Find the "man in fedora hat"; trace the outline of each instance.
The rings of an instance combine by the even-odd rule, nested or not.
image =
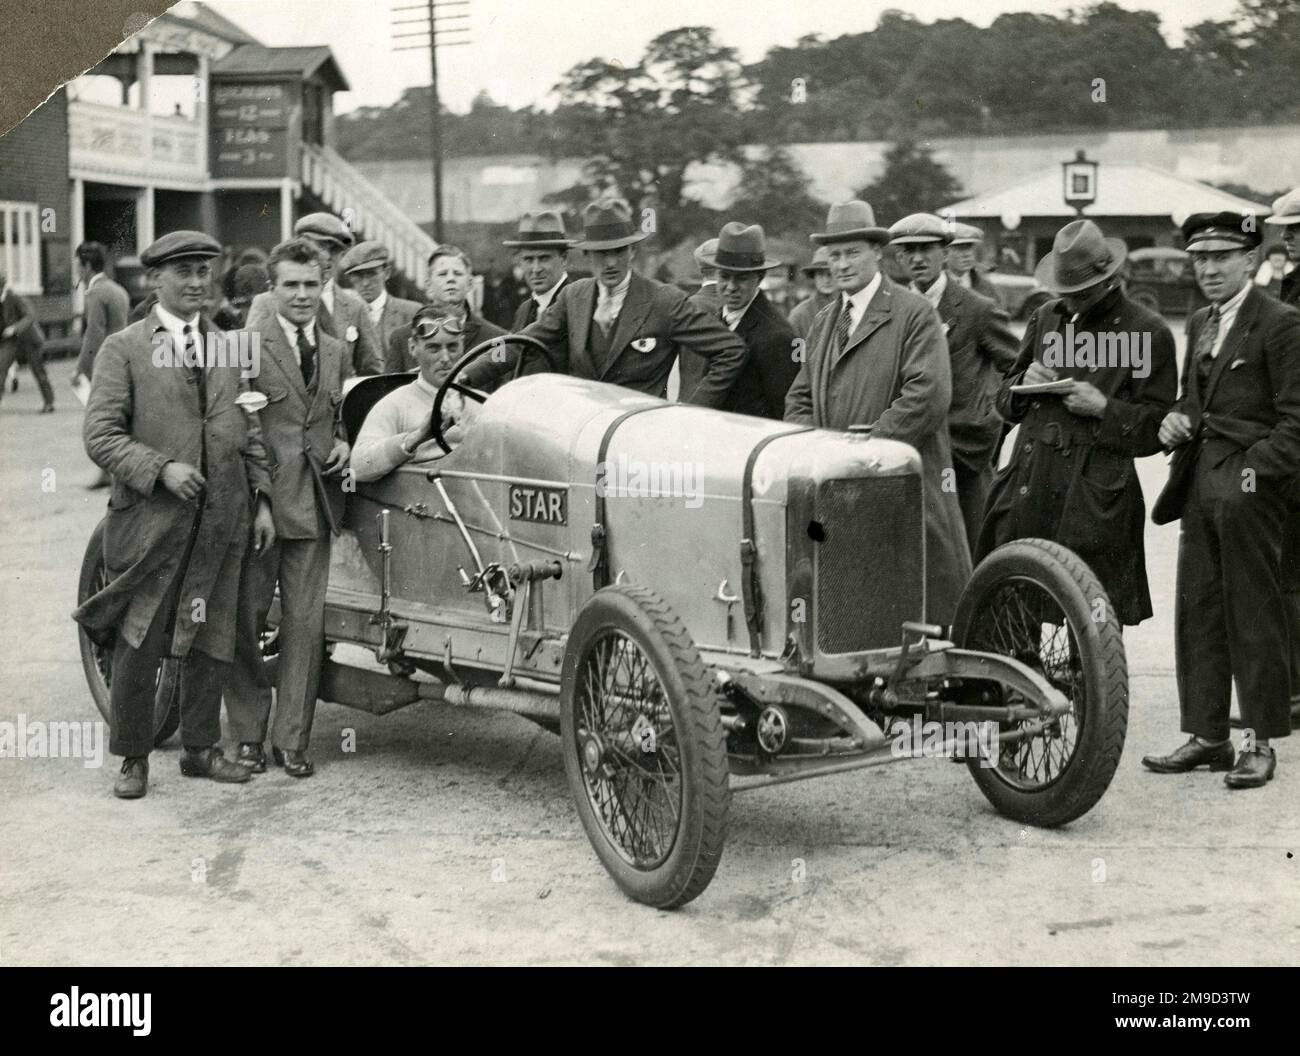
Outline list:
[[[968,542],[973,546],[982,521],[993,476],[995,455],[1004,423],[994,404],[1003,378],[1017,360],[1018,346],[1005,313],[995,301],[963,285],[945,271],[944,264],[951,226],[937,215],[920,213],[905,217],[890,227],[891,245],[896,247],[896,258],[911,274],[913,291],[922,294],[938,312],[947,340],[952,378],[952,396],[948,418],[956,490]]]
[[[657,397],[665,397],[669,376],[681,350],[688,349],[708,358],[708,366],[694,390],[682,389],[684,401],[719,408],[725,401],[748,356],[744,343],[717,318],[698,309],[678,288],[641,275],[632,269],[636,245],[649,236],[636,225],[629,205],[618,198],[589,204],[584,213],[584,235],[576,247],[587,252],[595,276],[575,281],[562,289],[551,307],[521,333],[545,343],[565,373],[619,385]],[[516,352],[512,348],[499,362],[485,356],[465,373],[468,384],[487,389],[516,370]],[[543,369],[540,355],[525,352],[524,370]]]
[[[124,759],[113,793],[128,800],[146,795],[154,733],[154,706],[159,665],[167,656],[180,659],[181,773],[226,782],[247,782],[249,772],[221,755],[220,703],[234,653],[241,568],[249,551],[262,552],[275,542],[268,460],[256,416],[242,411],[235,400],[247,388],[238,362],[212,362],[206,354],[218,348],[218,334],[200,314],[220,245],[201,231],[176,231],[155,240],[140,256],[159,297],[145,318],[107,337],[96,354],[83,431],[86,453],[113,478],[102,547],[110,582],[81,605],[73,615],[99,645],[112,650],[110,751]]]
[[[813,292],[808,298],[795,305],[788,317],[788,321],[796,336],[807,340],[816,317],[822,310],[836,301],[837,297],[836,285],[830,273],[826,246],[820,246],[816,250],[810,263],[801,267],[800,272],[813,283]]]
[[[354,244],[354,236],[344,221],[328,212],[306,214],[294,224],[294,235],[308,240],[325,255],[324,285],[320,293],[317,321],[325,333],[346,342],[356,376],[384,373],[385,355],[365,302],[355,291],[339,286],[336,281],[342,256]],[[276,302],[272,293],[268,291],[257,296],[250,307],[246,329],[257,330],[274,321]]]
[[[1168,755],[1143,757],[1144,766],[1161,773],[1181,773],[1202,766],[1229,771],[1224,779],[1230,788],[1260,787],[1273,777],[1277,763],[1270,740],[1290,734],[1288,614],[1283,589],[1281,558],[1287,507],[1300,465],[1300,312],[1260,292],[1251,281],[1260,237],[1252,215],[1224,212],[1193,214],[1182,226],[1198,283],[1210,303],[1190,319],[1181,399],[1160,425],[1159,441],[1174,451],[1168,481],[1153,510],[1153,521],[1161,524],[1181,518],[1177,583],[1175,656],[1182,729],[1191,739]],[[1235,761],[1229,734],[1230,697],[1235,681],[1244,731],[1242,748]]]
[[[984,233],[978,226],[962,223],[953,223],[946,257],[946,269],[960,285],[997,301],[996,289],[977,265],[978,250],[984,239]]]
[[[357,244],[343,254],[338,268],[364,302],[381,349],[387,349],[392,333],[400,327],[409,325],[420,304],[415,301],[393,296],[388,292],[387,283],[391,273],[391,260],[387,246],[378,241],[368,240]]]
[[[1282,278],[1279,299],[1284,303],[1300,308],[1300,187],[1280,197],[1273,202],[1271,214],[1264,223],[1280,227],[1280,243],[1292,268]]]
[[[1023,337],[1019,355],[998,393],[997,406],[1004,418],[1020,425],[1013,457],[994,482],[985,518],[973,547],[976,562],[1005,542],[1028,537],[1050,539],[1076,552],[1096,574],[1123,625],[1136,625],[1153,614],[1144,560],[1145,503],[1133,460],[1159,452],[1159,423],[1176,397],[1177,371],[1173,336],[1161,317],[1124,296],[1119,272],[1127,253],[1122,239],[1105,237],[1093,220],[1079,219],[1064,225],[1036,270],[1036,281],[1058,295],[1035,311]],[[1020,394],[1015,387],[1060,381],[1060,393]]]
[[[517,332],[534,322],[553,302],[560,291],[572,281],[568,268],[568,251],[576,242],[567,237],[561,215],[556,211],[526,212],[520,221],[516,238],[502,241],[504,246],[514,250],[514,259],[529,290],[529,296],[521,302],[515,312],[511,330]]]
[[[839,302],[818,315],[808,339],[804,358],[786,401],[786,420],[843,431],[852,426],[870,426],[873,436],[903,441],[916,448],[923,462],[926,560],[926,620],[949,624],[972,568],[956,492],[944,482],[951,479],[951,448],[946,425],[951,397],[951,376],[947,344],[937,315],[927,299],[892,282],[880,270],[882,251],[890,236],[888,230],[876,225],[870,204],[856,200],[831,206],[825,231],[810,236],[815,244],[827,246],[829,266],[840,296]]]
[[[744,367],[719,409],[779,420],[783,419],[785,397],[798,369],[794,333],[760,288],[765,273],[782,262],[767,257],[765,236],[761,226],[728,222],[702,258],[702,265],[716,273],[720,305],[717,311],[725,325],[743,339],[749,353]],[[708,367],[708,359],[684,348],[680,362],[682,392],[694,392]]]

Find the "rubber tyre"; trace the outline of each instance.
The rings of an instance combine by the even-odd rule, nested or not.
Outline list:
[[[1110,783],[1121,759],[1127,726],[1129,685],[1121,628],[1107,594],[1089,567],[1071,550],[1047,540],[1030,538],[1007,543],[990,553],[976,569],[959,602],[953,626],[953,641],[962,648],[987,649],[988,643],[981,638],[982,627],[973,626],[986,599],[1009,580],[1028,579],[1043,589],[1062,610],[1078,647],[1083,684],[1081,713],[1076,705],[1075,720],[1078,725],[1074,752],[1057,779],[1033,791],[1014,787],[1000,773],[1000,768],[983,766],[978,758],[968,760],[968,766],[980,789],[1001,815],[1040,827],[1058,827],[1083,815],[1097,803]],[[1101,611],[1105,619],[1092,618]]]
[[[645,587],[613,585],[596,592],[579,612],[568,641],[562,671],[561,704],[561,742],[566,774],[581,822],[598,857],[620,888],[633,900],[662,909],[678,908],[696,898],[709,884],[719,864],[726,837],[730,799],[725,738],[711,676],[682,622],[662,599]],[[604,640],[622,634],[645,658],[665,696],[676,740],[680,780],[680,809],[671,847],[657,866],[641,869],[625,858],[597,814],[588,787],[578,734],[585,689],[579,697],[579,682],[592,655]]]
[[[109,683],[111,676],[111,650],[101,650],[89,637],[84,628],[78,625],[79,648],[84,672],[91,695],[105,722],[111,724],[112,719]],[[180,718],[179,701],[180,694],[178,663],[169,657],[160,664],[159,684],[155,700],[155,747],[160,747],[178,730]],[[82,604],[101,588],[106,579],[103,554],[104,524],[101,520],[92,533],[83,557],[78,586],[78,605]]]

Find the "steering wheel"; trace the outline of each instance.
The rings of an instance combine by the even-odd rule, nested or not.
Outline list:
[[[444,437],[442,423],[442,409],[448,392],[454,390],[463,396],[481,404],[486,402],[488,395],[478,390],[458,383],[455,379],[485,354],[512,343],[534,347],[542,353],[551,372],[563,373],[546,345],[535,338],[521,334],[507,334],[491,338],[468,350],[453,366],[439,387],[432,408],[432,437],[446,454],[452,450]],[[523,350],[521,349],[513,376],[518,377],[523,364]]]

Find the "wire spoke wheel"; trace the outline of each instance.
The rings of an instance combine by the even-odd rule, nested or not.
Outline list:
[[[998,548],[977,567],[959,603],[952,636],[960,647],[1014,658],[1035,672],[1067,699],[1069,710],[1053,717],[1044,709],[1024,720],[1000,726],[996,758],[974,758],[967,763],[979,787],[1000,812],[1019,821],[1045,826],[1063,825],[1087,812],[1101,798],[1118,765],[1126,731],[1128,708],[1128,676],[1121,630],[1108,596],[1088,566],[1068,549],[1042,539],[1021,539]],[[1041,702],[1005,688],[1006,705],[1040,709]]]
[[[578,614],[566,648],[561,689],[561,736],[566,772],[579,817],[597,854],[613,878],[631,898],[662,908],[678,907],[696,897],[710,881],[722,853],[729,802],[725,739],[709,673],[681,622],[660,598],[647,589],[620,585],[598,591]]]

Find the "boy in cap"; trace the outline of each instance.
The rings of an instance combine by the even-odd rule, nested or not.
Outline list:
[[[803,275],[813,281],[813,291],[811,296],[797,304],[789,313],[788,322],[797,336],[806,340],[811,332],[813,322],[822,309],[836,302],[836,288],[830,273],[826,246],[817,247],[810,263],[800,269]]]
[[[249,547],[260,553],[274,542],[268,463],[257,419],[239,409],[235,398],[245,389],[238,362],[206,363],[217,334],[200,314],[220,244],[202,232],[178,231],[159,238],[140,255],[159,296],[146,318],[106,338],[97,355],[83,429],[87,454],[114,479],[104,529],[104,559],[111,581],[73,614],[96,643],[112,650],[110,751],[124,759],[114,791],[119,798],[138,798],[146,794],[158,666],[168,656],[180,658],[181,773],[226,782],[245,782],[250,776],[244,768],[224,759],[220,748],[220,702],[233,654],[241,568]]]
[[[956,222],[952,227],[946,259],[946,268],[961,285],[991,299],[997,300],[996,290],[983,272],[976,265],[978,249],[984,238],[983,232],[978,226]]]
[[[387,248],[382,242],[372,240],[359,243],[347,251],[340,260],[339,269],[365,303],[369,317],[382,349],[387,350],[392,333],[402,327],[407,326],[420,306],[419,302],[393,296],[387,291],[387,282],[391,273],[390,256]]]
[[[1182,225],[1198,284],[1210,303],[1190,319],[1181,399],[1160,424],[1159,442],[1174,451],[1168,482],[1152,512],[1158,525],[1181,518],[1177,580],[1175,655],[1182,729],[1191,738],[1168,755],[1143,757],[1144,766],[1159,773],[1182,773],[1203,766],[1225,772],[1228,788],[1259,788],[1273,777],[1277,760],[1270,741],[1290,733],[1288,613],[1282,587],[1281,554],[1288,499],[1300,464],[1300,312],[1267,296],[1251,282],[1261,237],[1252,216],[1224,212],[1194,214]],[[1235,761],[1229,733],[1229,707],[1235,680],[1244,730],[1242,748]]]

